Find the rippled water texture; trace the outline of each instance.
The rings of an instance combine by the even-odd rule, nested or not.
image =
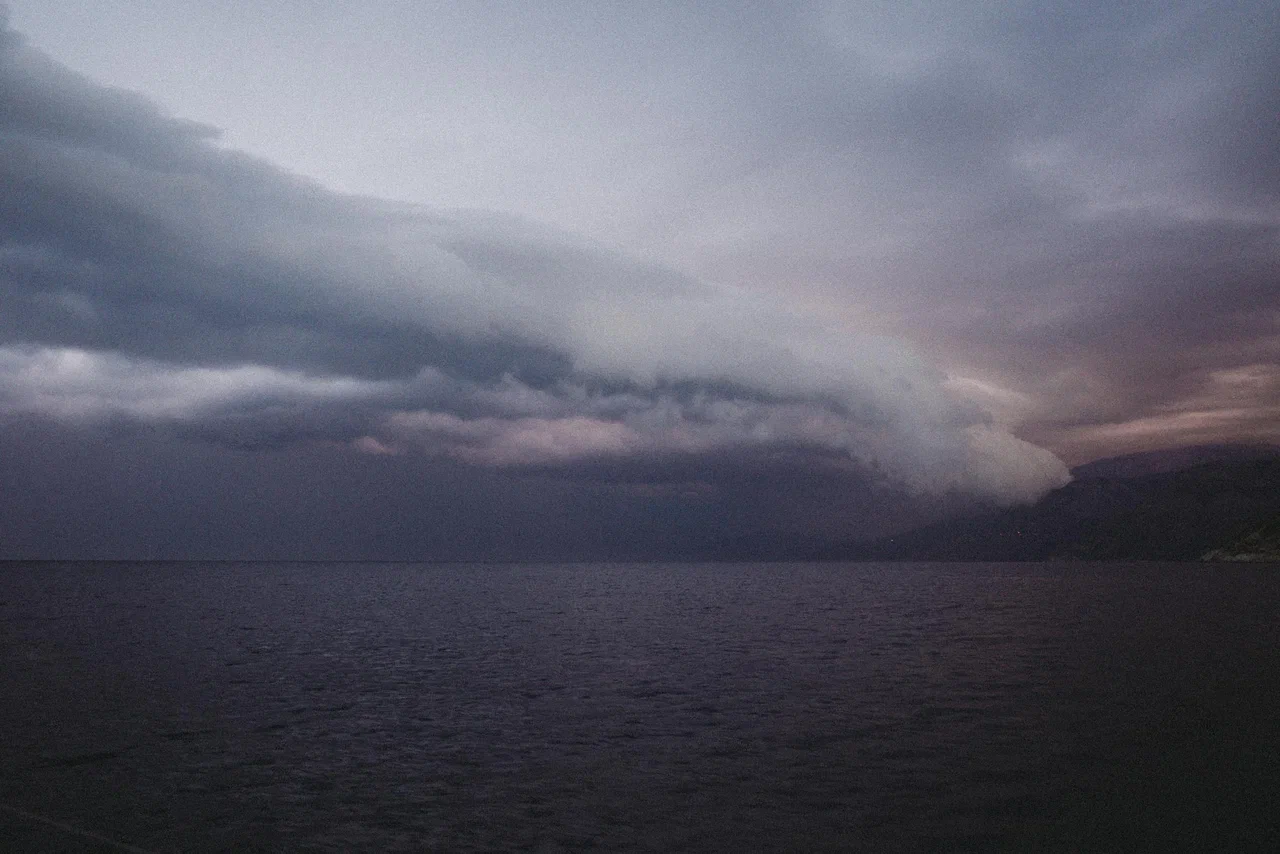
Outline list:
[[[0,725],[0,844],[11,850],[111,851],[75,828],[149,851],[311,850],[776,851],[1134,850],[1280,848],[1280,725],[1280,567],[1154,565],[599,565],[9,564],[0,566],[0,645],[5,679]]]

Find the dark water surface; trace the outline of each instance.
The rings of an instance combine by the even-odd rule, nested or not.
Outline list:
[[[27,564],[0,564],[0,848],[22,851],[123,851],[76,829],[146,851],[687,851],[1280,850],[1280,566],[1122,565],[641,565]]]

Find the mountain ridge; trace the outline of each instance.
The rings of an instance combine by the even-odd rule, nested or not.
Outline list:
[[[833,560],[994,561],[1093,560],[1208,560],[1280,559],[1275,530],[1280,514],[1280,448],[1269,446],[1210,446],[1100,460],[1084,465],[1085,474],[1032,504],[949,519],[879,539],[845,542],[818,547],[809,558]]]

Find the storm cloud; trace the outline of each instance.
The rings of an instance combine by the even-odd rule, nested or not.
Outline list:
[[[0,66],[0,286],[0,408],[14,416],[40,416],[65,423],[138,422],[241,448],[323,440],[372,454],[419,454],[477,466],[531,469],[596,461],[796,452],[806,466],[853,466],[916,493],[966,492],[1001,501],[1029,500],[1066,480],[1065,468],[1052,454],[1015,437],[946,384],[946,376],[897,339],[860,331],[760,291],[704,281],[520,217],[469,210],[441,210],[338,193],[219,144],[214,128],[171,117],[141,96],[102,87],[64,68],[6,29]]]
[[[277,527],[324,542],[334,518],[365,530],[363,554],[379,554],[376,518],[421,516],[440,549],[405,527],[396,554],[498,554],[506,541],[545,544],[540,555],[658,553],[653,545],[770,533],[858,536],[993,502],[1027,501],[1065,478],[1063,462],[1204,442],[1280,442],[1280,17],[1270,2],[882,2],[423,4],[144,2],[122,6],[13,0],[0,73],[0,427],[12,489],[46,497],[27,552],[62,536],[61,503],[114,531],[118,510],[187,502],[147,523],[160,532],[221,507],[226,530],[272,535],[227,502],[208,506],[198,494],[278,496],[276,483],[296,486],[299,516],[275,507]],[[65,493],[106,479],[135,490],[94,510]],[[371,496],[375,481],[388,491],[366,517],[324,503],[325,490]],[[214,553],[257,554],[253,541],[207,541]],[[468,512],[445,510],[441,489]]]

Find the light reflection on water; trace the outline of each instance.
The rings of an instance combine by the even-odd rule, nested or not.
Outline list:
[[[1280,568],[1170,565],[660,565],[12,564],[0,567],[0,631],[7,698],[0,720],[2,802],[153,851],[292,850],[986,850],[1003,847],[1071,850],[1194,840],[1244,844],[1278,842],[1280,743],[1273,718],[1280,661]],[[35,822],[0,813],[0,831],[20,849],[90,850]]]

